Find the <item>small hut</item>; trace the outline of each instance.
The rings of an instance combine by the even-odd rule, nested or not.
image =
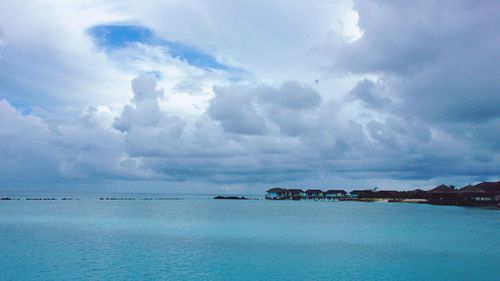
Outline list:
[[[453,205],[459,205],[460,198],[460,194],[458,194],[456,190],[455,191],[452,187],[442,184],[428,191],[428,198],[429,202],[434,204]]]
[[[309,189],[305,192],[307,200],[308,199],[316,200],[323,199],[324,199],[324,194],[322,190],[316,189]]]
[[[286,199],[291,200],[301,200],[306,198],[305,192],[303,190],[299,189],[287,189],[286,194]]]
[[[349,192],[349,197],[354,198],[358,198],[360,194],[368,193],[367,192],[367,190],[351,190],[353,191]]]
[[[270,200],[282,200],[286,199],[286,196],[287,190],[282,188],[272,188],[266,191],[265,199]]]
[[[347,192],[343,190],[338,190],[333,189],[326,191],[324,194],[326,199],[334,200],[337,199],[342,198],[346,196]]]
[[[462,188],[458,191],[465,205],[481,205],[485,204],[487,205],[496,202],[500,201],[500,181],[498,182],[485,182],[472,186],[473,185],[468,185]]]
[[[449,186],[442,184],[428,191],[431,193],[438,194],[442,193],[446,194],[447,193],[454,192],[455,190]]]

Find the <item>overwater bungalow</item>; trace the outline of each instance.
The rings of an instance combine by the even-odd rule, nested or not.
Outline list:
[[[324,199],[324,194],[322,190],[316,189],[309,189],[305,191],[306,197],[307,199],[314,200]]]
[[[500,203],[500,181],[498,182],[485,182],[472,186],[473,185],[468,185],[464,187],[457,191],[464,205],[490,205],[496,202],[497,204]]]
[[[477,186],[468,185],[464,187],[457,191],[465,201],[491,201],[493,200],[493,196],[486,191],[482,189]]]
[[[452,192],[454,192],[454,189],[449,186],[442,184],[428,191],[431,193],[438,194],[446,194]]]
[[[279,188],[272,188],[266,191],[265,199],[272,200],[285,200],[286,198],[287,189]]]
[[[500,202],[500,181],[498,182],[485,182],[475,185],[468,185],[458,190],[457,190],[445,185],[441,185],[429,191],[428,194],[429,202],[433,204],[452,205],[477,206],[499,206]]]
[[[325,192],[324,195],[326,199],[334,200],[336,199],[343,198],[346,196],[347,192],[343,190],[334,190],[332,189]]]
[[[300,189],[287,189],[285,197],[285,199],[292,200],[301,200],[306,198],[306,195],[304,191]]]
[[[351,190],[353,191],[349,192],[349,197],[354,198],[358,198],[360,194],[366,193],[368,191],[364,190]]]
[[[500,181],[496,182],[484,182],[476,185],[476,186],[485,191],[491,194],[494,201],[499,202],[500,200]]]
[[[459,195],[452,187],[442,184],[428,191],[428,201],[434,204],[453,205],[457,205],[459,201]]]

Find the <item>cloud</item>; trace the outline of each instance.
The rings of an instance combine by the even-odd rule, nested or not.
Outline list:
[[[55,178],[54,171],[57,166],[57,157],[50,152],[51,143],[47,142],[46,138],[50,130],[49,126],[40,119],[34,116],[23,116],[5,100],[0,100],[0,145],[2,148],[0,151],[0,164],[1,174],[0,181],[5,182],[10,182],[30,178],[36,180],[46,180]]]
[[[188,122],[180,134],[170,135],[168,127],[158,124],[154,126],[138,122],[134,123],[137,134],[130,130],[125,130],[129,154],[141,159],[143,165],[162,179],[176,181],[198,180],[210,182],[238,184],[245,183],[268,183],[289,180],[306,180],[317,176],[329,178],[333,174],[343,177],[353,177],[358,174],[364,177],[429,180],[440,175],[469,175],[484,177],[488,175],[488,168],[499,160],[476,157],[479,152],[470,150],[474,143],[465,141],[439,128],[431,127],[414,119],[392,116],[364,120],[354,120],[342,115],[343,106],[330,102],[322,102],[315,91],[294,81],[287,81],[280,85],[228,86],[214,89],[215,94],[205,114],[200,115],[193,125]],[[150,92],[154,91],[155,87],[150,87]],[[270,95],[284,97],[278,99]],[[290,96],[291,102],[285,99]]]
[[[141,76],[136,78],[132,82],[132,88],[134,95],[133,100],[133,105],[126,105],[123,109],[120,116],[115,119],[113,123],[113,127],[122,132],[127,134],[127,145],[129,154],[134,155],[154,154],[158,150],[163,150],[161,146],[162,140],[171,141],[179,137],[184,129],[185,123],[180,119],[174,116],[170,116],[161,110],[157,99],[163,96],[163,89],[157,89],[156,79],[151,76]]]
[[[104,109],[89,107],[77,119],[49,121],[33,115],[23,115],[4,100],[0,105],[2,141],[4,146],[11,149],[2,152],[5,159],[13,159],[0,176],[0,182],[12,184],[19,175],[9,170],[18,171],[22,165],[25,180],[32,183],[42,177],[45,182],[87,182],[136,180],[181,183],[203,182],[212,185],[264,185],[281,182],[326,184],[334,178],[341,181],[358,178],[367,183],[369,179],[383,179],[428,181],[439,176],[465,176],[484,179],[491,175],[491,168],[499,164],[499,157],[488,157],[487,150],[474,150],[475,140],[468,141],[439,128],[433,128],[419,122],[394,116],[380,119],[354,120],[342,114],[343,106],[330,101],[318,101],[317,92],[292,80],[276,86],[269,85],[235,86],[215,89],[216,94],[206,112],[193,120],[178,117],[159,106],[159,100],[166,97],[163,90],[158,88],[154,76],[139,76],[132,81],[133,99],[112,122],[106,121],[114,116]],[[241,110],[252,103],[253,113],[266,125],[257,135],[250,132]],[[271,95],[281,96],[287,93],[293,100],[299,95],[302,107],[290,101],[262,98]],[[290,88],[302,94],[289,93]],[[43,165],[42,173],[36,169]],[[5,153],[15,153],[16,157]]]
[[[185,44],[212,55],[221,63],[241,68],[261,79],[281,82],[290,79],[299,79],[303,81],[313,81],[318,72],[316,68],[323,62],[312,50],[317,44],[322,43],[332,30],[349,30],[356,26],[351,17],[351,1],[336,1],[322,0],[310,5],[292,4],[286,1],[255,1],[249,2],[241,1],[221,3],[217,1],[196,1],[189,3],[177,1],[151,1],[147,3],[140,3],[133,1],[121,1],[115,9],[122,13],[130,15],[142,25],[147,26],[160,37]]]
[[[371,108],[381,108],[391,104],[391,100],[388,98],[383,96],[384,92],[382,87],[367,79],[363,79],[357,83],[355,87],[352,89],[346,99],[349,101],[359,100],[363,102],[366,107]]]
[[[197,103],[195,107],[203,108],[214,84],[224,83],[227,79],[235,79],[244,75],[238,71],[228,73],[210,54],[180,43],[162,39],[153,34],[151,45],[139,41],[140,37],[134,39],[134,26],[125,26],[125,30],[113,30],[110,23],[125,22],[133,22],[126,13],[115,9],[115,5],[108,4],[97,1],[78,2],[34,0],[36,1],[6,1],[0,12],[0,25],[3,31],[4,45],[0,46],[2,55],[0,71],[0,98],[6,99],[17,107],[25,109],[41,108],[54,115],[75,115],[88,106],[106,106],[116,112],[130,99],[128,83],[135,76],[146,73],[156,73],[162,86],[179,94],[172,98],[173,102],[180,100],[181,104],[172,103],[172,107],[176,107],[189,115],[200,110],[185,103]],[[95,42],[88,32],[93,27],[103,27],[102,32],[108,31],[117,38],[117,33],[124,32],[122,39],[123,44],[109,52],[104,52]],[[205,98],[190,98],[188,89],[202,89],[196,94]],[[15,15],[28,14],[30,18],[29,24]],[[137,25],[138,29],[150,30],[146,26]],[[180,82],[185,83],[181,91],[177,86]],[[127,27],[132,30],[127,33]]]
[[[2,28],[0,26],[0,46],[5,44],[6,42]]]
[[[286,81],[277,89],[270,87],[265,87],[258,89],[260,102],[286,108],[293,110],[297,110],[308,109],[316,107],[321,103],[321,96],[316,91],[309,87],[302,85],[296,81]]]
[[[84,33],[80,33],[78,27],[68,25],[61,21],[51,4],[41,1],[22,1],[3,1],[0,13],[0,25],[3,31],[4,43],[1,47],[2,57],[0,71],[0,97],[7,99],[12,103],[27,108],[34,106],[43,107],[56,114],[62,111],[76,115],[82,106],[120,103],[123,98],[120,93],[124,92],[121,86],[131,79],[125,74],[109,65],[106,58],[92,51],[92,45]],[[18,16],[21,14],[29,17],[29,22]]]
[[[494,11],[498,8],[498,4],[490,1],[471,3],[467,1],[422,2],[409,5],[404,5],[391,1],[356,1],[354,7],[358,12],[360,17],[359,24],[364,36],[356,41],[344,44],[333,58],[337,67],[362,75],[376,75],[382,83],[383,87],[367,80],[360,81],[350,92],[348,100],[361,100],[364,107],[374,110],[374,116],[390,116],[415,122],[434,131],[434,138],[448,136],[476,151],[478,155],[490,154],[494,159],[498,154],[497,141],[491,138],[490,131],[495,130],[500,116],[500,109],[497,105],[500,101],[500,82],[496,78],[500,73],[494,62],[500,59],[498,49],[500,42],[496,31],[493,27],[498,20]],[[371,122],[371,132],[376,131],[377,123]],[[470,156],[476,160],[479,156]]]
[[[211,99],[208,111],[210,117],[217,121],[219,121],[222,127],[226,132],[230,132],[242,134],[254,135],[263,134],[266,130],[266,124],[264,119],[257,111],[257,107],[254,101],[254,96],[250,93],[244,92],[236,92],[230,87],[226,87],[224,88],[215,88],[215,97]]]
[[[0,183],[3,188],[14,187],[26,188],[27,187],[46,188],[51,189],[50,185],[65,182],[69,184],[84,180],[95,182],[108,179],[133,179],[145,177],[148,171],[140,167],[140,163],[135,159],[126,155],[124,140],[120,134],[106,126],[104,121],[108,113],[102,112],[95,108],[89,108],[76,118],[47,120],[31,114],[23,115],[5,100],[0,100],[0,142],[2,149],[0,153],[1,162]]]
[[[500,70],[493,62],[499,59],[498,31],[493,28],[499,20],[494,11],[499,8],[497,3],[490,1],[475,2],[459,1],[421,2],[410,4],[402,4],[396,1],[355,1],[354,8],[359,14],[359,25],[364,36],[354,41],[332,46],[333,51],[330,55],[336,71],[343,70],[356,75],[376,77],[377,83],[370,79],[361,79],[346,96],[345,101],[361,100],[361,108],[357,109],[365,125],[369,137],[379,145],[376,150],[384,151],[383,147],[394,149],[379,156],[385,161],[380,166],[390,167],[393,152],[402,155],[403,159],[412,163],[400,163],[401,172],[409,177],[438,177],[438,173],[457,176],[463,174],[482,176],[493,175],[490,170],[498,164],[498,141],[491,138],[490,130],[496,130],[500,116],[500,95],[500,82],[494,78],[500,74]]]
[[[309,87],[302,85],[296,81],[286,81],[277,88],[272,86],[261,85],[242,87],[235,86],[218,87],[214,89],[215,97],[211,100],[208,112],[211,118],[221,123],[224,130],[228,132],[248,134],[264,134],[268,130],[268,126],[275,126],[283,133],[293,135],[299,135],[308,126],[307,117],[307,112],[316,108],[320,105],[321,97],[316,91]],[[295,122],[289,122],[292,117]]]
[[[398,114],[408,114],[432,122],[460,122],[465,121],[480,122],[500,117],[500,108],[496,105],[500,103],[500,84],[496,78],[500,74],[500,70],[494,62],[500,60],[498,32],[493,26],[500,24],[495,12],[499,7],[495,1],[483,1],[472,3],[465,1],[420,2],[409,5],[402,5],[394,1],[356,1],[354,7],[360,15],[359,25],[363,32],[363,37],[340,48],[334,59],[336,66],[357,74],[377,74],[384,82],[385,92],[397,96],[399,102],[393,105]],[[373,98],[366,91],[362,94],[359,87],[353,90],[358,97],[364,94],[364,100]]]
[[[441,179],[463,181],[494,179],[500,164],[499,145],[496,134],[500,129],[498,66],[499,52],[497,4],[493,2],[444,1],[404,4],[394,1],[343,1],[320,1],[304,6],[281,1],[230,2],[222,4],[209,1],[153,1],[145,3],[130,1],[109,4],[98,1],[82,2],[54,1],[7,1],[0,11],[1,41],[0,100],[0,158],[0,181],[3,186],[29,182],[34,186],[40,182],[56,184],[101,183],[154,183],[158,186],[215,186],[247,188],[272,184],[329,186],[338,183],[348,188],[393,183],[406,188],[410,184],[432,184]],[[22,13],[30,16],[29,23],[15,16]]]

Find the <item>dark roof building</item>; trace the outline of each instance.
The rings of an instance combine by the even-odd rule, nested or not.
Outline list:
[[[500,181],[498,182],[485,182],[472,186],[473,185],[468,185],[462,188],[456,192],[460,197],[460,204],[465,205],[485,205],[490,206],[495,204],[500,208]]]
[[[458,192],[463,193],[485,193],[487,192],[483,190],[477,186],[468,185],[458,190]]]
[[[281,188],[272,188],[268,190],[267,189],[265,197],[266,199],[277,200],[284,200],[286,196],[286,191],[288,190]]]
[[[491,193],[500,193],[500,181],[496,182],[483,182],[474,186],[475,187],[486,192]]]
[[[480,196],[485,195],[492,196],[500,194],[500,181],[498,182],[485,182],[472,186],[473,185],[468,185],[460,189],[458,192],[462,194],[472,195],[476,195]]]
[[[327,191],[326,190],[325,194],[346,194],[347,192],[343,190],[336,190],[332,189]]]
[[[299,189],[287,189],[286,195],[286,199],[296,200],[300,200],[305,199],[305,194],[303,190]]]
[[[363,192],[367,192],[367,190],[353,190],[349,192],[352,193],[358,194]]]
[[[346,196],[347,192],[343,190],[339,190],[331,189],[324,193],[324,196],[328,199],[338,199]]]
[[[272,188],[266,191],[268,193],[284,193],[288,190],[281,188]]]
[[[304,193],[304,191],[300,189],[287,189],[287,192],[290,193]]]
[[[309,189],[304,192],[309,195],[315,194],[319,194],[324,192],[323,191],[318,189]]]
[[[429,192],[434,193],[447,193],[454,192],[455,190],[448,186],[443,184],[440,185],[430,190],[429,191]]]

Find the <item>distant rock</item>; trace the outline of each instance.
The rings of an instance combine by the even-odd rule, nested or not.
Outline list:
[[[248,200],[248,198],[241,196],[243,197],[231,196],[217,196],[212,199],[217,199],[234,200]]]

